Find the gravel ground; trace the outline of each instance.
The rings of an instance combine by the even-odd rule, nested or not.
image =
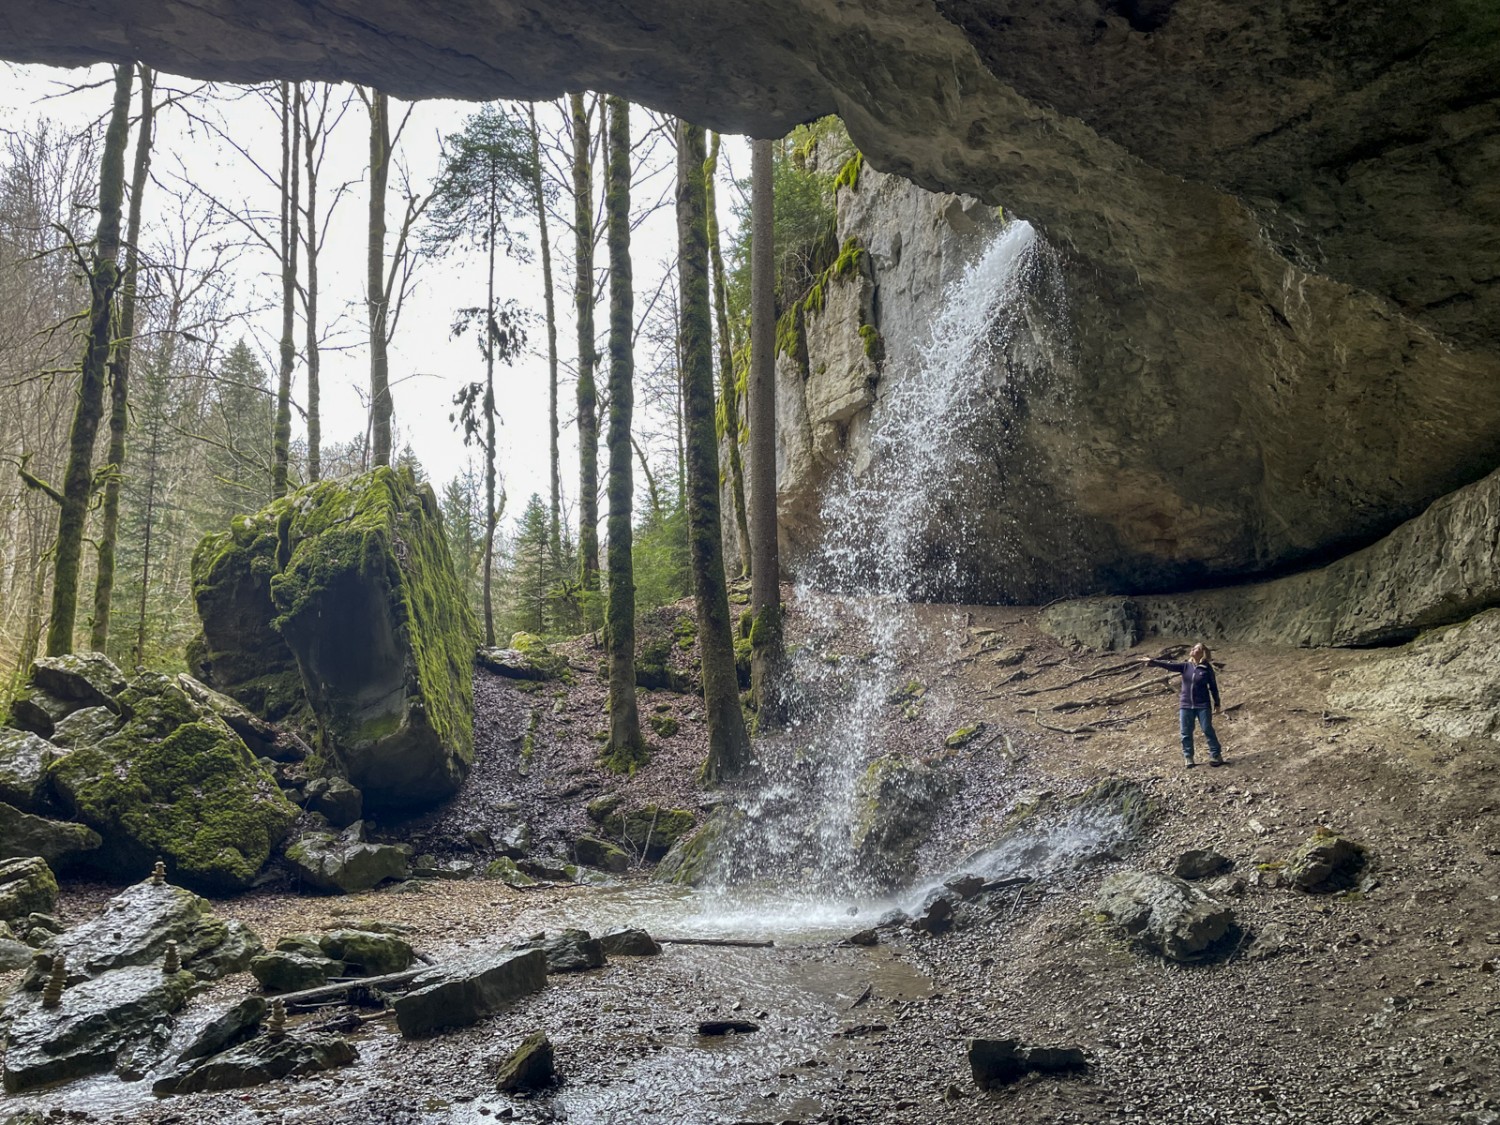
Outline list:
[[[424,1042],[404,1042],[380,1019],[356,1034],[362,1061],[342,1073],[240,1093],[155,1100],[110,1078],[10,1103],[118,1122],[473,1122],[495,1120],[601,1122],[1105,1122],[1500,1122],[1500,800],[1495,783],[1500,750],[1492,741],[1456,745],[1397,726],[1327,713],[1329,677],[1369,653],[1226,647],[1216,652],[1227,710],[1218,721],[1230,766],[1182,771],[1176,747],[1175,695],[1115,657],[1069,653],[1033,630],[1029,610],[924,606],[917,611],[931,643],[905,655],[906,670],[932,688],[916,723],[892,719],[889,741],[943,758],[966,779],[924,855],[933,873],[994,838],[1006,813],[1040,789],[1070,795],[1110,775],[1139,782],[1160,813],[1134,848],[968,911],[953,933],[895,940],[871,950],[835,945],[836,932],[803,931],[766,950],[671,946],[660,960],[617,960],[599,972],[552,978],[548,990],[484,1024]],[[476,686],[480,763],[462,795],[435,815],[387,829],[454,852],[465,831],[497,831],[529,809],[540,846],[561,855],[593,796],[621,790],[629,801],[697,808],[709,801],[693,778],[705,746],[695,697],[649,692],[642,713],[664,704],[682,726],[632,778],[615,778],[595,766],[604,705],[597,650],[584,640],[568,649],[577,680],[563,699],[482,674]],[[661,934],[685,923],[688,906],[641,882],[636,870],[621,887],[515,890],[488,880],[432,883],[343,898],[305,898],[270,889],[220,903],[221,913],[247,922],[266,938],[371,915],[415,926],[417,947],[431,953],[568,925],[640,920]],[[1189,847],[1214,847],[1234,860],[1245,890],[1234,902],[1244,937],[1210,963],[1182,967],[1133,951],[1096,920],[1090,903],[1099,879],[1122,864],[1166,870]],[[1320,824],[1366,843],[1371,859],[1363,893],[1313,897],[1282,888],[1257,865],[1285,857]],[[974,1034],[1085,1048],[1094,1065],[1080,1078],[1029,1078],[1001,1091],[979,1092],[968,1075],[964,1042]],[[494,1093],[492,1071],[508,1051],[536,1027],[553,1036],[564,1084],[544,1098],[514,1099]],[[758,1020],[763,1030],[725,1042],[696,1037],[697,1019],[729,1015]],[[59,910],[73,921],[96,911],[108,888],[69,887]],[[229,980],[194,1005],[187,1023],[202,1021],[245,986]],[[990,726],[960,751],[943,751],[942,734],[974,719]],[[1053,712],[1051,706],[1139,687],[1139,700]],[[523,767],[519,745],[536,712],[535,751]],[[1025,649],[1020,664],[997,663],[1000,649]]]

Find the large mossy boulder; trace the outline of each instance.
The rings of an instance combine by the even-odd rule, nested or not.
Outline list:
[[[917,854],[926,839],[941,806],[956,790],[960,781],[951,772],[897,755],[887,755],[872,761],[855,786],[855,820],[851,830],[851,843],[860,871],[872,889],[887,890],[909,881],[916,871]]]
[[[70,816],[98,832],[106,844],[90,860],[116,876],[141,876],[161,857],[174,877],[200,890],[219,892],[247,889],[298,815],[269,772],[220,718],[185,694],[172,677],[145,672],[116,697],[125,719],[119,730],[90,746],[80,746],[48,767],[52,785]]]
[[[194,592],[204,630],[194,665],[211,683],[272,720],[294,694],[285,682],[288,656],[326,743],[371,809],[429,804],[454,792],[473,761],[471,690],[476,626],[451,564],[434,494],[405,471],[381,468],[351,480],[325,481],[301,489],[201,542],[193,561]],[[266,677],[280,677],[274,692]]]

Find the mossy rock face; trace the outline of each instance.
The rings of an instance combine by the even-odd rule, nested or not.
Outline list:
[[[172,679],[152,672],[137,677],[118,697],[126,718],[119,730],[91,746],[79,747],[49,766],[50,781],[70,815],[98,832],[106,844],[92,860],[116,875],[139,875],[161,857],[174,877],[191,886],[216,893],[247,888],[295,819],[298,811],[282,794],[273,777],[224,722],[189,698]]]
[[[627,813],[611,810],[597,820],[605,831],[613,837],[623,840],[650,859],[660,858],[682,837],[693,830],[697,819],[690,810],[664,808],[654,805],[646,805]]]
[[[429,804],[454,792],[473,761],[471,688],[476,626],[451,565],[434,495],[405,471],[382,468],[351,480],[318,482],[281,499],[253,516],[237,518],[227,533],[205,539],[194,558],[194,591],[204,628],[203,662],[211,683],[271,719],[283,708],[296,709],[289,673],[296,674],[326,743],[372,809]]]
[[[33,856],[13,859],[0,863],[0,922],[18,922],[33,913],[49,914],[54,907],[59,890],[55,877],[44,860]]]
[[[873,889],[888,889],[908,882],[916,871],[917,854],[944,802],[956,792],[960,781],[948,772],[896,755],[887,755],[872,762],[856,785],[856,819],[850,835],[859,867]]]
[[[323,955],[346,964],[355,975],[373,976],[403,971],[411,965],[415,957],[412,945],[399,935],[351,929],[338,929],[317,936],[316,943]]]
[[[572,848],[578,863],[616,873],[624,872],[630,865],[630,856],[620,848],[606,841],[586,835],[577,837]]]
[[[0,729],[0,800],[30,812],[45,812],[50,802],[50,791],[46,775],[52,762],[66,753],[33,732]]]
[[[967,724],[956,729],[945,738],[945,746],[949,748],[959,748],[971,742],[986,730],[986,724],[981,722]]]
[[[534,885],[537,880],[521,871],[514,860],[506,857],[500,857],[488,864],[485,869],[486,877],[500,880],[508,885],[517,887]]]
[[[653,715],[648,718],[648,723],[653,732],[660,737],[667,738],[675,736],[679,730],[679,724],[677,718],[669,715]]]
[[[744,824],[747,815],[742,811],[725,804],[716,809],[696,832],[679,837],[658,866],[654,878],[660,881],[689,886],[698,886],[710,879],[720,868],[723,848],[727,838]]]

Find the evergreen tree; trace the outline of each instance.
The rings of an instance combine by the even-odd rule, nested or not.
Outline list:
[[[556,572],[552,547],[549,509],[538,493],[533,493],[520,519],[511,548],[511,594],[517,622],[525,631],[540,635],[550,632],[552,602]]]

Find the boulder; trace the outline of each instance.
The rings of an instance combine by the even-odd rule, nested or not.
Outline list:
[[[637,928],[623,928],[601,935],[598,940],[604,953],[609,956],[656,956],[662,954],[662,947],[644,930]]]
[[[39,856],[54,870],[64,870],[86,858],[101,846],[101,837],[91,829],[83,825],[52,820],[24,812],[0,801],[0,859]]]
[[[1354,884],[1355,878],[1366,862],[1365,849],[1361,844],[1325,829],[1321,829],[1299,848],[1288,863],[1285,872],[1286,880],[1299,889],[1314,893],[1326,893],[1351,888]]]
[[[588,931],[579,929],[565,929],[557,933],[543,934],[540,938],[515,945],[516,949],[539,949],[545,954],[547,974],[584,971],[603,967],[607,961],[601,940],[592,938]]]
[[[49,913],[54,907],[59,889],[55,877],[45,861],[38,856],[9,859],[0,863],[0,921],[16,922],[33,913]]]
[[[7,936],[0,938],[0,972],[9,972],[27,968],[31,965],[35,952],[31,946]]]
[[[728,805],[721,805],[712,812],[697,830],[678,839],[658,865],[653,876],[656,880],[688,886],[698,886],[714,875],[721,863],[727,838],[741,829],[748,821],[745,813]]]
[[[958,778],[944,771],[898,755],[886,755],[872,762],[856,784],[854,821],[851,831],[851,843],[858,868],[870,889],[885,890],[907,883],[916,872],[916,857],[942,804],[957,790]]]
[[[49,740],[55,747],[68,748],[94,745],[116,731],[122,723],[118,712],[108,707],[96,706],[84,708],[67,716],[57,723]]]
[[[974,1038],[968,1043],[967,1054],[974,1082],[984,1090],[1009,1084],[1032,1072],[1049,1073],[1083,1072],[1090,1065],[1083,1049],[1033,1046],[1014,1039],[996,1039]]]
[[[508,647],[481,646],[476,653],[476,661],[487,670],[506,677],[530,680],[546,680],[562,677],[568,668],[566,660],[551,650],[541,639],[530,633],[518,632],[512,635]]]
[[[953,904],[951,897],[952,892],[940,890],[929,896],[927,900],[912,919],[910,925],[913,931],[934,935],[941,934],[952,928],[955,916]]]
[[[314,945],[312,951],[295,948],[282,948],[279,942],[278,948],[253,958],[248,969],[266,993],[290,992],[318,986],[333,978],[345,976],[345,965],[341,962],[322,955]]]
[[[583,835],[576,838],[573,845],[573,853],[578,863],[616,873],[624,872],[630,865],[630,856],[620,848],[610,843],[591,836]]]
[[[624,840],[649,860],[660,859],[677,841],[693,829],[697,817],[690,810],[666,808],[650,803],[628,812],[618,810],[618,799],[607,798],[590,804],[588,814],[610,836]]]
[[[943,886],[962,899],[967,900],[977,897],[984,888],[986,881],[983,877],[970,873],[962,873],[944,881]]]
[[[47,780],[47,770],[53,761],[65,753],[45,739],[32,732],[0,728],[0,800],[30,812],[45,812],[50,804],[50,790]]]
[[[295,873],[314,889],[347,894],[370,889],[388,879],[403,879],[407,877],[409,864],[406,851],[397,846],[366,842],[363,821],[357,821],[340,834],[316,833],[305,835],[285,851],[285,858]]]
[[[499,1012],[519,998],[539,991],[546,986],[547,960],[541,948],[519,951],[507,949],[473,953],[463,960],[439,966],[415,980],[410,990],[393,1002],[400,1034],[409,1038],[426,1037],[445,1029],[468,1026]]]
[[[698,1022],[697,1029],[699,1035],[710,1037],[720,1037],[730,1035],[754,1033],[760,1031],[760,1025],[748,1020],[738,1019],[711,1019]]]
[[[210,687],[194,677],[186,674],[178,674],[177,683],[190,697],[217,715],[244,740],[248,748],[257,756],[280,762],[292,762],[304,760],[310,753],[310,748],[297,735],[262,718],[235,699]]]
[[[1212,849],[1192,849],[1181,854],[1175,862],[1173,873],[1177,878],[1192,881],[1206,879],[1228,871],[1233,865],[1233,861]]]
[[[351,1043],[341,1036],[296,1033],[277,1038],[261,1036],[245,1042],[192,1067],[157,1080],[153,1085],[153,1093],[166,1095],[236,1089],[260,1085],[285,1078],[297,1078],[352,1064],[359,1055]]]
[[[1232,908],[1183,880],[1152,872],[1122,871],[1109,876],[1101,886],[1094,905],[1098,913],[1113,922],[1137,944],[1170,960],[1189,961],[1203,953],[1225,936],[1235,919]]]
[[[1140,641],[1143,632],[1141,608],[1135,600],[1123,598],[1087,598],[1057,603],[1046,608],[1037,618],[1037,625],[1043,631],[1066,643],[1098,651],[1121,651],[1132,647]]]
[[[499,879],[511,886],[527,886],[534,885],[537,880],[522,872],[514,860],[502,856],[488,864],[484,870],[487,877]]]
[[[83,652],[54,657],[39,657],[32,663],[28,682],[57,698],[82,708],[100,706],[116,710],[114,699],[126,686],[126,676],[104,654],[97,652]]]
[[[245,946],[260,943],[243,925],[227,924],[214,913],[210,903],[189,890],[166,883],[157,885],[147,880],[129,887],[111,899],[97,917],[59,935],[53,940],[50,951],[65,955],[70,974],[94,975],[125,966],[161,965],[168,941],[176,941],[182,966],[202,977],[214,979],[243,961]],[[39,988],[46,972],[38,969],[26,980],[27,988]]]
[[[471,695],[475,624],[450,562],[435,496],[406,470],[381,468],[351,480],[327,480],[305,487],[252,516],[237,518],[228,531],[204,540],[193,559],[194,592],[204,629],[203,661],[212,683],[268,718],[280,718],[246,686],[266,672],[263,657],[270,656],[278,672],[293,666],[325,741],[370,809],[428,804],[454,793],[473,762]]]
[[[324,955],[344,963],[350,969],[350,975],[381,975],[403,971],[411,965],[415,956],[412,946],[400,935],[350,928],[340,928],[320,934],[316,940],[318,947]]]
[[[159,965],[143,965],[115,969],[66,987],[58,1008],[46,1009],[38,992],[18,991],[8,1005],[4,1081],[5,1088],[12,1093],[76,1077],[110,1070],[123,1048],[152,1033],[155,1026],[182,1007],[198,982],[187,970],[165,975]]]
[[[305,805],[310,811],[323,815],[334,828],[343,829],[361,819],[363,808],[363,798],[360,791],[342,777],[315,778],[306,785],[303,792]]]
[[[13,727],[36,734],[43,738],[50,738],[59,723],[79,707],[55,697],[35,686],[29,686],[23,688],[11,702],[9,720]]]
[[[92,746],[82,746],[52,763],[48,775],[68,814],[97,831],[106,843],[95,861],[116,876],[137,876],[159,858],[165,859],[175,879],[216,894],[248,888],[298,814],[271,776],[224,721],[191,699],[170,677],[150,672],[137,677],[118,697],[125,719],[120,729]]]
[[[518,1091],[543,1089],[555,1081],[554,1050],[545,1032],[537,1031],[528,1036],[501,1066],[497,1075],[497,1088],[503,1092],[513,1093]]]
[[[215,1055],[252,1037],[257,1033],[268,1006],[264,997],[251,995],[208,1023],[197,1033],[177,1058],[179,1065]]]

